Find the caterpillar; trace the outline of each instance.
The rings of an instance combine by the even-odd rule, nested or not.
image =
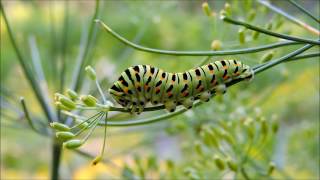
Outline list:
[[[174,112],[177,105],[182,105],[188,109],[192,108],[194,101],[198,99],[201,101],[205,102],[209,101],[210,97],[218,93],[226,93],[226,83],[230,82],[237,79],[251,80],[253,78],[254,74],[250,67],[237,60],[222,60],[189,70],[189,71],[178,73],[170,73],[158,68],[148,65],[138,65],[127,68],[120,76],[117,81],[113,84],[109,90],[109,92],[115,101],[132,112],[136,112],[141,113],[149,101],[152,105],[163,104],[169,112]]]

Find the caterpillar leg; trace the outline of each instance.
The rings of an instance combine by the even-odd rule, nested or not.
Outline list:
[[[222,94],[226,93],[227,88],[225,84],[220,84],[216,86],[215,91],[216,89],[216,94]]]
[[[132,105],[129,109],[131,114],[134,114],[136,111],[136,105]]]
[[[138,112],[137,110],[137,114],[141,114],[142,111],[143,113],[145,103],[141,101],[139,105],[137,106]]]
[[[209,91],[205,91],[201,93],[199,99],[200,97],[200,100],[204,102],[208,102],[209,101],[211,96],[211,92]]]
[[[182,101],[182,105],[186,108],[189,109],[191,109],[193,105],[194,99],[193,97],[188,97],[190,98],[186,98],[186,99]]]
[[[129,109],[131,114],[135,113],[138,105],[138,99],[133,97],[131,97],[130,103],[128,105]]]
[[[170,112],[174,112],[176,108],[176,102],[174,101],[166,101],[164,104],[166,109]]]

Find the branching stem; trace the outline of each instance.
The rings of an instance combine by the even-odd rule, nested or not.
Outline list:
[[[317,22],[320,23],[320,19],[318,19],[314,16],[307,10],[300,5],[295,1],[294,0],[290,0],[288,1],[299,9],[304,13]]]
[[[263,0],[259,0],[258,2],[267,7],[273,11],[279,14],[280,14],[285,17],[289,20],[300,26],[309,31],[317,35],[320,35],[320,34],[319,30],[316,29],[307,24],[296,18],[283,11],[283,10],[273,5],[267,1]]]
[[[252,30],[257,31],[261,33],[276,37],[283,39],[299,42],[301,42],[316,45],[320,45],[320,42],[315,40],[302,38],[288,35],[278,33],[261,28],[247,23],[245,22],[232,19],[226,16],[222,16],[221,19],[226,22],[233,24],[242,26]]]
[[[35,125],[29,114],[29,112],[26,105],[25,101],[23,97],[21,97],[20,100],[20,102],[22,106],[23,111],[25,115],[25,117],[28,123],[32,130],[33,130],[38,133],[43,135],[47,135],[47,132],[46,131],[37,129],[37,127],[35,127]]]
[[[309,45],[306,45],[299,49],[284,56],[276,60],[271,61],[265,64],[265,65],[254,70],[255,74],[257,74],[276,65],[282,63],[282,62],[288,60],[286,59],[290,59],[290,58],[302,53],[312,47],[314,45],[307,44]]]
[[[123,37],[113,30],[99,19],[95,21],[100,24],[105,31],[121,42],[135,49],[146,52],[153,53],[169,55],[180,56],[220,56],[229,55],[242,54],[253,53],[262,51],[275,48],[291,45],[294,45],[301,44],[301,42],[296,42],[288,41],[277,43],[261,46],[253,48],[247,48],[235,50],[213,51],[180,51],[164,50],[145,47],[134,43],[130,41]]]

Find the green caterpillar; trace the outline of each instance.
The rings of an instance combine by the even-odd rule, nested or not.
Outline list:
[[[174,112],[177,105],[182,105],[186,108],[192,108],[194,101],[198,99],[204,102],[208,102],[211,96],[217,93],[225,93],[226,89],[226,83],[239,79],[251,80],[253,78],[254,74],[250,67],[236,60],[221,60],[181,73],[170,73],[166,72],[161,69],[147,65],[139,65],[130,67],[124,71],[118,79],[109,90],[109,92],[115,100],[118,103],[124,107],[129,109],[133,112],[138,111],[138,113],[142,112],[147,103],[150,102],[154,105],[159,104],[164,104],[165,108],[170,112]]]

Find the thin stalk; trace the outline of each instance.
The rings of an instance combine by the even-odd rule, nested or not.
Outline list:
[[[95,82],[99,92],[103,100],[103,103],[106,104],[107,104],[107,101],[105,96],[101,88],[98,80],[96,78]]]
[[[286,62],[296,61],[297,60],[311,58],[316,57],[320,57],[320,53],[309,53],[311,54],[307,54],[293,57],[285,61]],[[320,60],[318,59],[314,58],[317,60]]]
[[[50,98],[48,86],[42,66],[41,61],[40,54],[35,37],[33,35],[29,37],[29,42],[31,54],[31,58],[32,62],[35,72],[38,82],[39,80],[39,85],[42,91],[45,103],[48,104],[52,104],[52,102]],[[48,107],[53,113],[53,109],[52,106],[48,106]]]
[[[22,106],[25,117],[28,123],[32,130],[33,130],[37,133],[41,134],[42,135],[47,135],[47,128],[45,131],[37,129],[34,123],[29,114],[29,112],[25,103],[25,101],[23,97],[21,97],[20,100],[20,102]]]
[[[247,173],[246,171],[242,166],[241,171],[241,173],[246,180],[250,180],[250,178]]]
[[[82,142],[85,143],[94,131],[97,126],[99,123],[101,119],[104,115],[104,113],[100,114],[97,118],[98,119],[96,119],[91,123],[93,124],[89,123],[91,124],[87,127],[91,128],[89,127],[93,126],[90,130],[88,134],[83,138]]]
[[[0,108],[7,109],[14,111],[15,114],[19,114],[17,115],[24,113],[18,108],[17,108],[15,104],[11,102],[10,101],[10,97],[8,97],[4,94],[2,95],[0,95]],[[17,100],[15,99],[14,99],[15,101],[14,102]]]
[[[40,84],[43,84],[43,90],[47,92],[48,92],[48,88],[47,83],[44,72],[43,71],[40,55],[36,40],[34,36],[32,35],[33,36],[29,36],[28,41],[29,39],[29,43],[31,54],[31,58],[35,72],[37,76],[39,81],[40,81]],[[48,95],[47,93],[46,96]]]
[[[65,1],[64,23],[64,27],[62,40],[61,49],[62,52],[60,53],[62,54],[61,63],[60,82],[60,86],[59,88],[60,92],[63,92],[64,88],[65,81],[66,65],[66,55],[68,39],[69,21],[69,5],[68,1]],[[59,114],[60,116],[60,113]]]
[[[55,6],[55,1],[50,1],[49,11],[50,23],[50,39],[51,43],[50,52],[50,62],[51,68],[49,68],[51,72],[51,77],[53,77],[53,81],[57,80],[55,79],[57,72],[56,53],[57,48],[56,45],[56,37],[55,24],[55,20],[54,16],[53,9]]]
[[[105,150],[106,144],[107,130],[107,126],[105,126],[104,131],[104,137],[103,144],[100,156],[103,157],[104,152]],[[107,123],[108,113],[106,113],[105,116],[105,121],[104,121],[106,125]]]
[[[53,136],[53,140],[52,155],[52,159],[51,163],[52,161],[51,172],[51,180],[58,180],[59,178],[59,170],[61,157],[62,151],[62,146],[58,141],[57,143],[57,139],[54,137]]]
[[[314,16],[307,10],[301,6],[295,1],[294,0],[290,0],[288,1],[304,13],[317,22],[320,23],[320,19],[318,19]]]
[[[128,126],[143,125],[152,123],[167,119],[168,119],[175,116],[183,113],[187,111],[188,110],[184,108],[179,110],[178,110],[172,113],[168,113],[163,115],[158,116],[144,119],[133,120],[123,121],[109,121],[106,123],[99,123],[99,125],[106,126],[104,125],[111,126]],[[201,104],[199,101],[197,104],[196,102],[194,106],[200,105]]]
[[[263,66],[256,69],[254,69],[254,73],[257,74],[266,70],[270,68],[287,60],[297,55],[302,53],[307,50],[310,49],[313,45],[308,44],[297,50],[288,54],[287,55],[280,58],[276,60],[271,61],[266,63]]]
[[[293,42],[289,41],[277,43],[261,46],[254,48],[247,48],[234,50],[214,51],[180,51],[164,50],[145,47],[134,43],[126,39],[114,31],[108,26],[100,20],[96,18],[96,22],[100,24],[104,30],[112,36],[117,39],[121,42],[133,48],[141,51],[153,53],[170,55],[179,56],[220,56],[227,55],[244,54],[258,52],[266,50],[285,46],[289,45],[293,45],[302,44],[301,42]]]
[[[85,65],[85,61],[93,40],[94,39],[96,34],[94,33],[96,30],[97,29],[94,22],[94,19],[98,18],[100,11],[100,0],[96,0],[95,12],[90,22],[91,22],[90,28],[89,29],[89,33],[86,42],[85,48],[81,57],[77,63],[78,68],[75,68],[75,73],[74,71],[75,77],[74,81],[75,83],[73,87],[71,88],[78,92],[80,88],[82,83],[83,76],[81,73]]]
[[[309,54],[301,55],[297,56],[299,55],[290,58],[284,61],[285,62],[289,62],[296,61],[301,59],[305,59],[309,58],[318,57],[320,56],[320,53],[311,53]],[[258,69],[258,68],[262,67],[266,64],[268,63],[265,63],[263,64],[256,65],[253,69],[254,70]],[[315,58],[315,60],[319,60],[317,59]]]
[[[274,32],[258,27],[247,23],[242,21],[235,20],[225,16],[221,16],[221,19],[226,22],[233,24],[242,26],[252,30],[257,31],[261,33],[276,37],[283,39],[299,42],[301,42],[316,45],[320,45],[320,42],[316,40],[300,38],[298,37],[287,35]]]
[[[70,117],[76,118],[82,121],[81,123],[80,121],[80,123],[73,126],[70,128],[72,129],[76,128],[82,125],[87,122],[91,121],[92,123],[91,119],[93,119],[97,116],[104,112],[101,112],[97,113],[92,116],[88,118],[87,118],[74,114],[71,113],[66,111],[63,111],[61,112],[69,116]]]
[[[209,57],[206,57],[200,62],[198,66],[195,67],[197,67],[202,66],[208,63],[211,58],[211,56],[207,56]]]
[[[75,61],[76,61],[74,69],[72,76],[72,80],[71,89],[73,89],[73,91],[76,87],[76,83],[77,83],[76,79],[78,78],[80,70],[81,70],[81,65],[83,57],[85,53],[86,45],[88,40],[87,33],[88,33],[85,25],[82,25],[82,29],[80,41],[79,48],[78,47],[79,51],[77,57]]]
[[[272,5],[272,4],[264,0],[259,0],[258,2],[267,7],[273,11],[279,14],[280,14],[288,19],[294,23],[300,26],[301,26],[307,30],[317,35],[320,35],[320,34],[319,30],[316,29],[292,16],[285,12],[281,9]]]
[[[59,91],[62,92],[64,91],[65,80],[66,68],[67,67],[66,60],[66,55],[68,44],[67,46],[68,40],[69,21],[69,3],[68,1],[64,1],[65,5],[64,10],[65,8],[64,15],[64,26],[62,38],[61,45],[61,67],[59,75]],[[61,112],[58,108],[57,112],[59,121],[63,122],[67,121],[61,116]]]
[[[137,43],[140,42],[141,39],[145,33],[146,30],[148,26],[144,20],[144,24],[140,27],[139,27],[138,31],[134,37],[132,41],[133,43]],[[128,59],[129,56],[134,52],[132,48],[129,47],[131,46],[126,46],[124,50],[119,54],[121,55],[117,58],[118,60],[116,61],[120,63],[122,62],[127,59]]]
[[[82,122],[82,123],[87,122],[91,119],[93,119],[93,120],[89,122],[87,127],[84,127],[79,130],[75,135],[76,136],[80,135],[81,133],[88,129],[98,121],[99,121],[99,117],[100,119],[103,115],[103,112],[100,112],[95,115],[93,116],[97,116],[93,118],[89,118],[88,120]],[[72,129],[76,127],[78,127],[78,125],[77,125],[73,127],[72,128]]]
[[[107,130],[107,126],[104,126],[104,135],[102,148],[99,155],[95,157],[95,158],[92,163],[94,165],[95,165],[101,161],[102,160],[106,145]],[[107,111],[104,115],[105,115],[104,121],[106,125],[107,122],[108,114],[108,113]],[[96,126],[98,125],[97,123]]]
[[[24,73],[32,88],[34,93],[35,93],[37,99],[41,105],[41,107],[45,113],[46,116],[49,122],[52,122],[56,120],[56,119],[53,112],[50,110],[50,106],[45,102],[43,92],[42,94],[41,89],[38,82],[35,79],[33,74],[30,69],[26,63],[26,58],[25,60],[17,45],[15,38],[13,34],[10,26],[5,12],[3,8],[2,2],[0,2],[0,9],[1,9],[5,25],[6,25],[8,32],[9,37],[11,41],[13,47],[18,57],[19,62],[22,68]]]

